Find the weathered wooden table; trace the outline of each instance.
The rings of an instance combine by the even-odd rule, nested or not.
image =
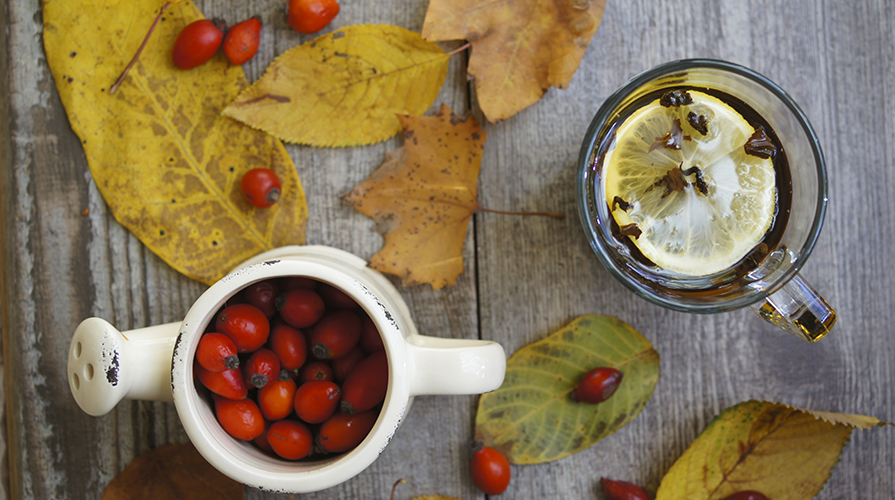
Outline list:
[[[611,313],[634,326],[652,341],[662,358],[662,376],[651,400],[636,421],[587,450],[552,464],[515,467],[507,498],[601,498],[597,484],[601,476],[638,482],[654,493],[663,475],[715,415],[733,404],[753,398],[783,402],[802,407],[895,419],[895,341],[889,317],[895,310],[895,284],[890,273],[895,254],[895,113],[895,5],[887,0],[819,1],[610,0],[599,30],[568,90],[551,89],[542,101],[502,123],[483,125],[489,134],[479,182],[479,204],[493,209],[564,211],[565,220],[477,213],[464,246],[465,270],[456,285],[436,292],[425,286],[401,289],[421,332],[440,337],[494,339],[510,353],[587,313]],[[825,227],[803,275],[825,294],[841,316],[834,333],[814,346],[771,328],[748,310],[710,316],[688,315],[661,309],[633,296],[603,269],[587,245],[577,216],[574,185],[577,154],[585,129],[604,98],[628,78],[661,62],[688,57],[720,58],[746,65],[776,81],[800,104],[820,136],[829,165],[830,201]],[[187,439],[171,403],[124,402],[106,417],[93,418],[80,411],[69,392],[65,371],[71,333],[84,317],[101,316],[123,329],[179,320],[205,287],[174,272],[115,221],[93,183],[80,143],[70,128],[43,53],[41,6],[39,0],[11,0],[0,12],[0,74],[7,75],[0,84],[0,149],[2,189],[2,318],[8,459],[7,498],[98,499],[105,485],[143,451]],[[470,482],[467,453],[476,405],[476,397],[419,397],[401,430],[378,461],[354,480],[306,498],[385,498],[396,479],[405,478],[399,498],[435,493],[468,499],[485,497]],[[371,220],[341,203],[339,197],[375,170],[402,138],[366,147],[334,149],[289,146],[309,200],[308,243],[334,246],[370,258],[383,243]],[[855,432],[819,499],[891,499],[895,493],[895,428]],[[266,29],[259,56],[245,67],[250,80],[257,79],[276,54],[309,39],[290,30],[282,14],[284,0],[199,1],[206,16],[261,17]],[[357,23],[388,23],[420,31],[428,3],[423,0],[344,0],[334,28]],[[463,56],[453,58],[440,99],[459,113],[474,112],[485,123],[469,93]],[[272,498],[276,496],[247,488],[246,498]]]

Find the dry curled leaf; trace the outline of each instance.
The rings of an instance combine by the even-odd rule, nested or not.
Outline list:
[[[422,115],[430,107],[437,97],[447,75],[449,55],[437,46],[422,39],[418,34],[396,26],[382,25],[355,25],[346,27],[284,52],[270,65],[264,75],[224,110],[223,114],[269,133],[286,141],[317,146],[352,146],[380,142],[393,136],[402,129],[396,114]]]
[[[158,499],[203,500],[211,498],[218,500],[241,500],[244,496],[244,489],[243,485],[225,476],[210,465],[199,453],[191,443],[163,446],[143,453],[108,484],[100,500],[154,500]]]
[[[459,118],[446,105],[442,105],[440,111],[432,117],[398,115],[404,129],[405,145],[395,152],[387,153],[387,160],[377,171],[342,198],[362,213],[372,218],[384,228],[385,246],[369,261],[372,268],[401,277],[407,285],[430,283],[434,289],[453,284],[463,269],[462,249],[470,218],[479,207],[477,200],[477,182],[486,135],[473,117]]]
[[[580,317],[544,339],[521,348],[508,359],[504,382],[498,390],[481,396],[476,416],[476,438],[503,453],[512,464],[529,464],[553,461],[583,450],[616,431],[637,417],[651,397],[659,376],[659,356],[645,337],[619,319],[603,315],[588,315]],[[584,374],[597,367],[613,367],[623,372],[623,380],[614,394],[604,402],[597,404],[580,403],[573,400],[570,395]]]
[[[278,139],[220,116],[221,111],[247,84],[242,67],[230,65],[221,53],[199,68],[188,71],[178,70],[171,61],[171,49],[181,28],[203,16],[191,1],[171,4],[157,25],[141,55],[114,96],[107,92],[136,52],[164,1],[104,2],[69,0],[44,1],[44,40],[48,61],[74,133],[80,138],[95,182],[115,218],[169,265],[188,276],[209,285],[251,256],[275,247],[304,243],[308,209],[295,167]],[[278,173],[283,185],[280,201],[269,209],[255,209],[241,197],[239,184],[242,174],[254,167],[267,167]]]
[[[605,0],[561,0],[546,2],[535,0],[505,0],[483,3],[476,0],[430,0],[422,31],[423,37],[431,41],[468,40],[473,45],[467,71],[475,80],[475,88],[479,105],[489,121],[493,122],[510,117],[538,101],[551,86],[566,88],[579,65],[585,51],[599,25],[605,5]]]
[[[711,423],[675,463],[663,479],[655,500],[719,500],[739,491],[751,490],[758,491],[775,500],[810,500],[820,491],[838,460],[842,449],[854,428],[865,429],[886,424],[873,417],[804,410],[781,404],[753,400],[728,408]]]

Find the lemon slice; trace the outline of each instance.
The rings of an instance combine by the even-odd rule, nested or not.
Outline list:
[[[776,205],[775,173],[772,159],[745,153],[745,145],[757,132],[742,115],[716,97],[690,89],[686,94],[677,90],[674,105],[669,105],[668,94],[638,109],[618,127],[614,147],[604,157],[603,189],[617,224],[643,254],[660,268],[691,276],[705,276],[727,269],[747,255],[763,238],[773,221]]]

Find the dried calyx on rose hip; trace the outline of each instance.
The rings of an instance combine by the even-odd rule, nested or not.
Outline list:
[[[651,500],[648,494],[640,487],[632,483],[622,481],[618,481],[605,478],[601,478],[601,488],[605,500]]]
[[[734,493],[723,500],[770,500],[767,496],[760,492],[751,490]]]
[[[623,378],[623,373],[614,368],[608,367],[601,367],[592,370],[585,374],[571,394],[571,396],[574,401],[592,404],[600,403],[608,399],[616,392]]]

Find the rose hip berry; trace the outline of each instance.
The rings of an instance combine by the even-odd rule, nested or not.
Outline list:
[[[346,413],[360,412],[371,409],[384,400],[388,385],[388,365],[385,351],[380,351],[371,355],[357,364],[342,385],[342,393],[341,412]]]
[[[289,375],[287,371],[281,370],[280,376],[274,381],[259,389],[257,396],[259,406],[265,419],[269,421],[273,421],[283,419],[293,412],[295,394],[297,387],[295,383]]]
[[[278,321],[272,328],[268,341],[269,347],[279,359],[281,364],[281,368],[288,370],[295,370],[303,366],[307,358],[307,341],[303,332],[286,324]]]
[[[266,315],[258,308],[249,304],[241,303],[228,306],[221,311],[216,318],[215,330],[229,337],[234,343],[239,353],[251,352],[258,349],[266,342],[269,335],[269,321]]]
[[[262,23],[258,18],[253,17],[235,25],[228,30],[223,40],[223,52],[232,65],[241,65],[250,60],[256,55],[259,46]]]
[[[232,340],[228,337],[222,334],[214,332],[210,332],[203,335],[198,344],[196,358],[199,364],[208,371],[217,372],[238,368],[239,364],[236,347]]]
[[[290,26],[301,33],[308,34],[316,33],[328,25],[336,16],[341,8],[336,0],[290,0],[288,6],[287,17],[287,21]]]
[[[280,197],[282,185],[280,180],[276,173],[271,170],[262,168],[254,168],[245,173],[241,180],[241,191],[245,200],[258,208],[267,208],[273,205]]]
[[[321,361],[315,361],[306,364],[301,369],[299,373],[299,383],[302,383],[314,380],[334,380],[334,373],[331,367],[328,363]]]
[[[576,401],[592,404],[600,403],[606,400],[613,395],[618,388],[623,378],[623,373],[614,368],[608,367],[600,367],[590,371],[583,376],[578,385],[571,395],[572,399]]]
[[[218,50],[222,43],[224,35],[224,24],[218,20],[202,19],[189,24],[181,31],[176,40],[172,52],[172,61],[180,69],[187,70],[200,66],[212,58]]]
[[[328,359],[337,358],[348,354],[358,343],[361,333],[361,324],[360,317],[352,311],[340,310],[324,316],[314,327],[310,336],[311,348],[314,356],[320,359]]]
[[[274,302],[279,293],[279,289],[273,280],[265,280],[253,284],[246,288],[242,297],[245,302],[259,308],[268,318],[272,317],[278,312]]]
[[[628,482],[611,480],[606,478],[601,478],[601,487],[603,495],[606,500],[650,500],[648,494],[640,487],[634,484]]]
[[[247,387],[262,388],[277,379],[281,372],[280,362],[276,355],[268,349],[262,348],[252,353],[248,360],[243,367],[243,373]]]
[[[219,372],[213,372],[206,370],[197,364],[194,367],[195,372],[201,383],[212,392],[223,397],[234,400],[242,399],[246,397],[248,391],[241,370],[237,369],[226,370]]]
[[[321,297],[313,290],[299,288],[286,291],[278,296],[275,303],[283,320],[290,325],[296,328],[306,328],[311,326],[318,322],[323,316],[325,312],[325,305]]]
[[[338,358],[331,360],[331,366],[333,371],[334,379],[340,382],[344,381],[358,363],[366,357],[365,352],[359,347],[355,347],[347,354]]]
[[[310,381],[299,386],[295,393],[294,402],[294,408],[297,415],[304,421],[311,424],[322,423],[334,414],[339,405],[341,391],[338,385],[331,381]]]
[[[353,414],[336,413],[322,424],[318,433],[316,441],[318,448],[327,453],[332,453],[348,451],[356,446],[363,440],[373,427],[378,416],[377,412],[372,410]]]
[[[219,396],[214,398],[215,406],[215,413],[219,422],[226,432],[236,438],[244,440],[253,440],[264,432],[264,420],[258,405],[252,399],[232,400]]]
[[[309,428],[300,422],[293,420],[283,419],[272,423],[267,432],[267,438],[270,445],[276,454],[284,458],[292,460],[296,460],[307,457],[311,452],[313,448],[313,436]]]
[[[497,495],[503,493],[508,487],[511,476],[510,464],[503,454],[496,450],[485,446],[480,442],[474,442],[473,451],[470,461],[470,470],[473,481],[478,488],[489,495]]]

